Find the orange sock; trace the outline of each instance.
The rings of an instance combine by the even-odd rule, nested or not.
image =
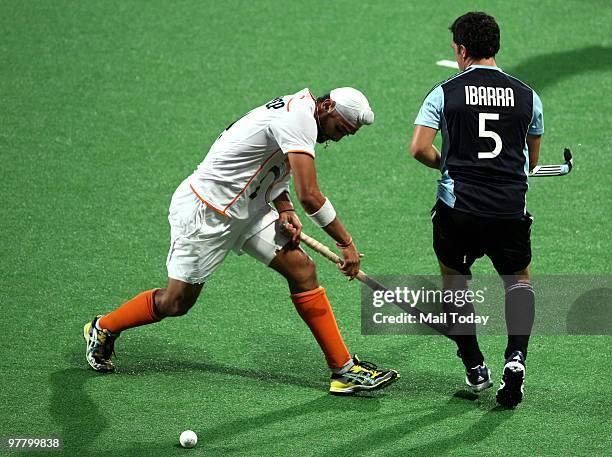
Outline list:
[[[154,294],[159,289],[153,289],[141,293],[124,304],[114,311],[100,318],[98,323],[100,328],[109,330],[114,333],[119,333],[127,329],[160,321],[161,319],[155,314],[154,303]]]
[[[310,291],[290,295],[292,300],[300,316],[309,327],[325,355],[328,366],[332,369],[338,369],[344,366],[351,358],[341,336],[332,310],[323,287],[318,288]]]

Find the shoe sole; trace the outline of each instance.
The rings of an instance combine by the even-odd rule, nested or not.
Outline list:
[[[85,354],[88,364],[94,371],[102,373],[109,373],[114,371],[114,367],[109,369],[106,365],[94,364],[95,362],[90,361],[89,357],[87,355],[87,351],[90,341],[90,331],[92,324],[91,322],[84,324],[83,331],[83,336],[86,343],[86,352]]]
[[[400,377],[399,373],[394,370],[390,370],[390,372],[383,378],[381,382],[371,386],[367,386],[359,385],[353,386],[343,389],[334,388],[330,388],[329,393],[333,395],[340,396],[349,396],[362,391],[371,391],[380,389],[388,386],[399,379]]]
[[[523,365],[517,362],[510,362],[505,365],[502,381],[503,385],[498,390],[496,396],[497,402],[502,406],[509,408],[514,408],[522,401],[524,394],[523,390],[524,386],[525,369]]]

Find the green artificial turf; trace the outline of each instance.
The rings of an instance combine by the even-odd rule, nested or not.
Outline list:
[[[117,345],[117,374],[102,376],[86,368],[81,326],[98,313],[106,312],[145,289],[165,286],[169,231],[166,216],[172,190],[196,167],[222,128],[250,109],[274,97],[308,87],[317,95],[346,84],[364,90],[376,114],[376,123],[328,149],[317,149],[318,180],[364,253],[363,269],[374,274],[437,274],[428,212],[434,201],[436,173],[412,160],[406,152],[414,118],[426,91],[453,72],[434,63],[452,57],[448,24],[467,10],[484,9],[498,18],[503,35],[498,64],[536,89],[544,102],[546,130],[540,162],[559,163],[564,145],[573,147],[576,170],[566,178],[532,180],[527,205],[536,218],[532,234],[535,274],[610,274],[612,267],[610,117],[612,82],[612,12],[607,1],[465,2],[446,0],[435,2],[125,1],[0,1],[0,142],[2,211],[0,287],[0,436],[55,436],[64,439],[64,455],[237,455],[241,456],[446,455],[603,455],[610,452],[611,365],[610,336],[534,336],[530,348],[525,402],[512,412],[496,409],[493,390],[475,398],[464,391],[462,366],[450,343],[434,336],[361,336],[358,284],[348,282],[329,264],[317,258],[319,279],[327,290],[349,349],[372,361],[399,369],[403,378],[387,390],[361,397],[339,398],[326,394],[328,373],[318,347],[292,306],[284,280],[250,258],[230,256],[206,287],[197,305],[186,317],[123,333]],[[505,337],[482,337],[482,346],[497,382],[501,373]],[[201,442],[192,452],[178,448],[178,435],[185,429],[195,429]],[[482,259],[473,270],[476,274],[492,274],[491,263]],[[304,230],[324,240],[326,236],[304,220]]]

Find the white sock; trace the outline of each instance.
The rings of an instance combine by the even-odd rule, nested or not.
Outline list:
[[[330,370],[335,374],[337,374],[341,375],[347,372],[354,366],[354,362],[352,358],[350,358],[342,367],[335,369]]]

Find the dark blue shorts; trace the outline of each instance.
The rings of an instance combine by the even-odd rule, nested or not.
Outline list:
[[[531,263],[531,247],[530,236],[533,217],[528,213],[518,219],[499,219],[482,217],[451,208],[439,199],[432,210],[433,234],[433,244],[434,250],[439,260],[448,267],[458,271],[464,275],[471,275],[470,267],[475,260],[485,255],[490,258],[496,271],[501,275],[511,275],[526,268]]]

